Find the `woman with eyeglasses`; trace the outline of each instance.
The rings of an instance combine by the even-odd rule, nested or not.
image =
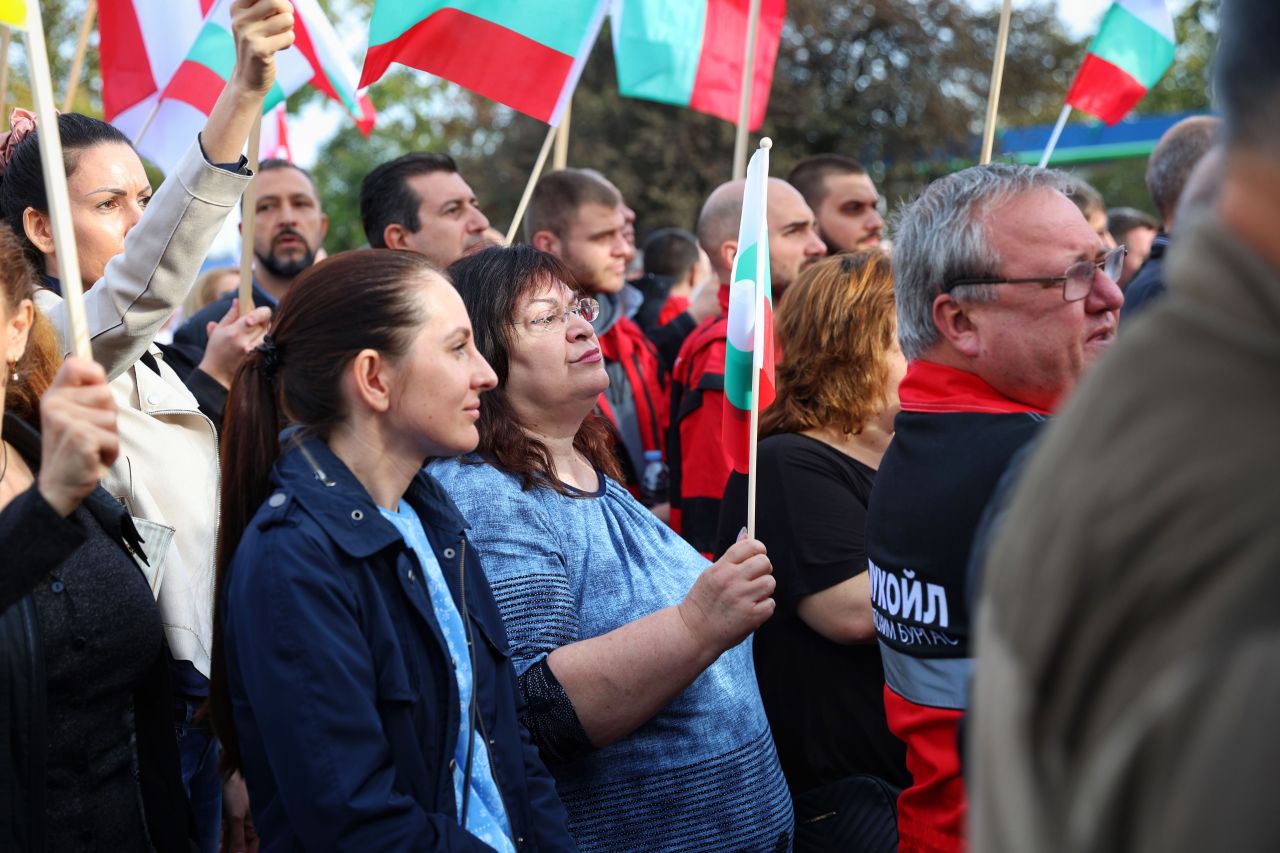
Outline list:
[[[501,619],[462,519],[439,484],[421,469],[427,458],[474,450],[482,395],[496,378],[473,344],[466,310],[450,283],[419,253],[365,250],[339,254],[302,272],[280,304],[270,335],[248,358],[231,387],[224,439],[223,537],[220,550],[211,711],[227,770],[242,770],[264,850],[374,850],[554,851],[575,849],[552,781],[518,719],[519,696]]]
[[[488,249],[454,264],[449,270],[471,316],[477,347],[498,373],[498,387],[486,395],[479,422],[480,442],[477,453],[429,465],[463,512],[504,618],[527,710],[525,720],[555,777],[576,841],[583,850],[788,850],[793,832],[792,808],[756,687],[748,636],[773,613],[771,568],[761,542],[743,538],[711,565],[632,497],[620,482],[607,424],[593,410],[608,382],[594,330],[595,302],[577,296],[572,275],[556,258],[526,246]]]

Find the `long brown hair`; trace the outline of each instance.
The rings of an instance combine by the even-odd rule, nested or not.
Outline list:
[[[225,408],[222,445],[221,532],[217,564],[217,581],[209,710],[213,728],[222,743],[224,774],[241,768],[241,756],[231,708],[222,635],[221,598],[229,579],[229,567],[242,535],[269,492],[269,473],[280,454],[279,431],[288,423],[326,440],[349,413],[341,389],[342,375],[360,351],[371,348],[394,358],[403,356],[427,318],[419,284],[429,276],[442,274],[419,253],[369,249],[339,253],[307,269],[295,279],[278,308],[270,334],[270,344],[251,352],[236,373]]]
[[[4,365],[4,390],[5,410],[39,428],[39,399],[52,382],[62,359],[55,332],[49,320],[36,307],[24,352],[15,367],[19,379],[11,380],[9,364]],[[23,246],[8,225],[0,224],[0,292],[9,315],[16,312],[24,299],[33,299],[37,288],[34,270],[25,256]]]
[[[476,347],[498,375],[498,386],[485,395],[478,423],[480,442],[477,450],[481,457],[498,469],[519,476],[525,491],[542,485],[569,496],[579,495],[561,483],[546,445],[527,434],[510,403],[506,389],[518,307],[522,299],[541,288],[561,282],[576,290],[576,279],[559,259],[526,245],[488,248],[455,262],[448,271],[465,304],[472,323]],[[622,480],[621,466],[613,450],[612,430],[602,416],[590,413],[575,434],[573,445],[593,466],[616,480]]]
[[[790,286],[776,316],[775,332],[783,357],[776,369],[778,392],[776,401],[761,413],[761,435],[830,427],[846,434],[858,434],[869,417],[886,404],[889,363],[886,355],[894,345],[896,328],[892,270],[888,256],[879,248],[827,258],[807,270]]]

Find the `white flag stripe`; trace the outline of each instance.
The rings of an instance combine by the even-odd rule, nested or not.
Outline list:
[[[1117,4],[1158,32],[1172,43],[1176,41],[1172,17],[1164,0],[1116,0]]]

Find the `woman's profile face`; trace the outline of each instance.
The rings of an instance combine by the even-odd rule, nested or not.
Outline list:
[[[68,179],[71,213],[83,286],[88,288],[101,278],[108,262],[123,251],[125,237],[141,216],[152,196],[152,190],[141,161],[131,147],[123,143],[103,143],[78,152],[75,170]],[[54,251],[51,246],[44,254],[49,255]]]
[[[566,322],[565,314],[576,305],[579,297],[565,284],[559,280],[540,287],[536,287],[517,303],[511,322],[515,328],[509,355],[508,375],[505,387],[508,398],[526,425],[562,419],[564,406],[592,402],[608,387],[608,378],[594,329],[588,321],[570,313]]]
[[[496,374],[475,347],[469,317],[461,298],[453,287],[437,275],[428,275],[423,293],[428,319],[419,330],[410,348],[398,365],[398,397],[389,414],[397,428],[422,448],[423,456],[453,456],[474,450],[480,440],[476,423],[479,417],[482,393],[497,385]]]

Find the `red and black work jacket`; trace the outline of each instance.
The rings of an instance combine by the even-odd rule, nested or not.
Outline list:
[[[601,352],[606,362],[619,364],[626,374],[635,408],[640,438],[645,451],[656,450],[665,452],[665,438],[669,421],[668,394],[656,348],[632,320],[621,316],[607,331],[598,336]],[[606,395],[601,393],[598,403],[601,412],[618,431],[620,425]],[[625,461],[627,453],[619,447],[620,455]],[[628,475],[628,487],[635,486]],[[635,466],[623,465],[629,472]],[[634,471],[636,481],[642,472]]]
[[[890,728],[907,746],[907,765],[914,782],[899,797],[899,833],[902,851],[963,851],[966,802],[957,744],[958,725],[965,709],[972,665],[967,587],[968,557],[981,516],[1012,456],[1034,437],[1049,413],[1007,398],[974,374],[926,361],[913,361],[899,389],[902,410],[895,420],[895,435],[881,463],[868,508],[866,539],[873,614],[884,665],[886,717]]]

